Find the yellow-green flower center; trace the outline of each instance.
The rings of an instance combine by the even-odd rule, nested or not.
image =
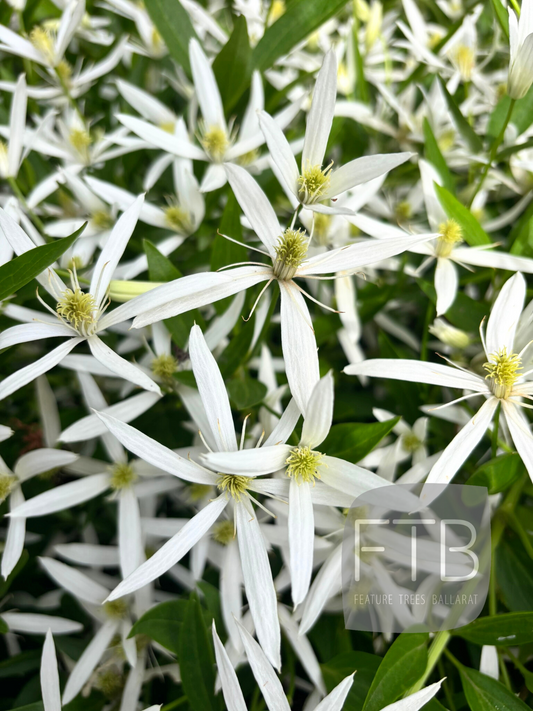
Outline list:
[[[278,244],[275,248],[276,256],[273,267],[274,275],[281,280],[291,280],[295,275],[297,270],[307,255],[308,243],[306,233],[301,230],[287,229],[278,240]]]
[[[108,601],[104,603],[103,608],[105,613],[109,618],[116,619],[122,619],[127,615],[128,611],[128,607],[126,602],[122,599],[116,599],[118,600]]]
[[[187,234],[192,229],[188,212],[182,208],[177,204],[171,204],[164,210],[166,223],[169,227],[177,232]]]
[[[190,497],[191,501],[196,502],[201,500],[211,492],[211,488],[209,485],[194,483],[189,486],[188,490]]]
[[[154,374],[164,379],[170,378],[177,371],[178,365],[177,361],[171,354],[162,354],[154,359],[151,364],[151,369]]]
[[[10,474],[6,473],[0,473],[0,503],[4,502],[11,492],[16,482],[16,477]]]
[[[394,209],[394,213],[396,218],[398,222],[409,220],[412,216],[413,211],[412,206],[406,199],[397,203]]]
[[[470,81],[475,64],[475,54],[473,49],[465,45],[459,45],[455,50],[452,56],[453,61],[457,67],[461,75],[462,81]]]
[[[88,148],[92,142],[92,138],[88,130],[81,128],[75,128],[71,129],[69,137],[71,145],[82,155],[87,156]]]
[[[301,202],[305,204],[313,204],[319,200],[329,185],[330,179],[330,174],[332,163],[327,168],[323,169],[321,165],[309,166],[304,170],[298,179],[298,195]]]
[[[50,29],[45,29],[41,27],[35,27],[30,34],[30,40],[33,45],[43,56],[47,63],[53,66],[54,60],[54,32]]]
[[[496,398],[507,399],[512,392],[513,387],[519,376],[522,369],[522,364],[519,355],[512,353],[508,353],[505,347],[498,352],[493,353],[489,356],[490,360],[484,364],[484,368],[487,372],[486,379],[490,381],[489,385]]]
[[[449,257],[451,254],[455,246],[463,241],[461,226],[453,219],[450,219],[443,223],[439,227],[439,236],[437,240],[436,253],[438,257]]]
[[[118,491],[132,484],[137,478],[137,476],[131,465],[124,463],[118,463],[113,466],[111,470],[111,479],[110,484],[111,488]]]
[[[408,452],[412,453],[416,451],[422,444],[420,440],[414,433],[410,432],[403,435],[401,439],[402,445],[404,449]]]
[[[213,528],[213,537],[215,541],[222,545],[227,545],[234,539],[234,535],[235,531],[233,522],[229,520],[225,520],[215,524]]]
[[[331,223],[331,216],[329,215],[318,213],[314,213],[314,225],[313,238],[316,243],[321,246],[328,246],[328,241]]]
[[[248,166],[258,159],[260,155],[259,149],[255,149],[248,152],[238,157],[237,161],[239,165],[244,166]]]
[[[83,335],[90,335],[90,332],[96,321],[95,314],[96,306],[96,302],[91,294],[82,292],[77,286],[74,291],[68,288],[63,292],[61,300],[57,303],[56,310],[59,316],[66,320],[79,332]]]
[[[219,126],[213,126],[202,132],[200,139],[205,151],[214,161],[219,162],[222,160],[229,146],[229,140],[225,129]]]
[[[286,472],[289,477],[295,477],[299,484],[303,482],[314,483],[314,478],[320,478],[318,470],[322,463],[321,461],[324,455],[319,452],[313,450],[308,446],[300,446],[292,450],[286,461]]]
[[[103,210],[99,210],[92,214],[91,220],[95,227],[102,230],[106,229],[110,229],[113,225],[113,220],[109,212]]]
[[[120,696],[124,687],[125,680],[117,666],[113,665],[112,667],[106,668],[98,672],[95,684],[95,686],[107,699],[112,700]]]
[[[245,495],[252,477],[224,474],[219,477],[217,484],[218,489],[228,494],[237,501],[241,501],[241,496]]]

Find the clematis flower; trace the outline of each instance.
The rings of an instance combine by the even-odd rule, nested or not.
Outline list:
[[[317,78],[311,107],[308,116],[300,170],[298,167],[293,152],[278,123],[264,111],[260,112],[259,119],[271,157],[275,173],[285,190],[291,193],[299,204],[312,211],[322,213],[352,214],[352,211],[339,207],[324,205],[325,201],[332,200],[349,189],[367,182],[396,167],[412,157],[412,153],[368,156],[356,159],[337,169],[332,171],[333,162],[324,167],[324,158],[335,109],[337,77],[336,54],[331,50],[327,53]]]
[[[533,481],[533,438],[528,421],[520,411],[521,407],[531,408],[523,399],[533,400],[533,382],[526,379],[531,371],[523,372],[522,361],[531,341],[518,353],[514,352],[515,335],[526,293],[526,283],[521,273],[517,273],[506,282],[492,308],[485,334],[481,324],[480,333],[487,361],[484,365],[484,375],[479,375],[463,368],[413,360],[374,359],[347,366],[343,371],[350,375],[366,375],[372,377],[383,377],[455,388],[472,392],[447,404],[481,396],[486,399],[477,412],[446,447],[428,475],[427,483],[449,483],[453,478],[468,456],[481,440],[492,420],[498,407],[500,407],[514,444]]]
[[[507,8],[509,12],[510,58],[507,92],[512,99],[520,99],[524,97],[533,83],[533,0],[522,0],[519,20],[511,7]]]
[[[145,197],[141,195],[129,209],[119,218],[93,270],[89,292],[82,292],[75,271],[72,275],[72,288],[68,288],[52,268],[48,268],[48,275],[42,274],[37,279],[56,301],[55,310],[39,297],[43,305],[50,314],[26,310],[24,318],[31,321],[8,329],[0,333],[0,349],[17,344],[52,337],[65,337],[67,340],[34,363],[18,370],[0,383],[0,400],[9,395],[57,365],[76,346],[86,340],[94,357],[107,368],[120,377],[124,378],[149,391],[160,393],[159,386],[141,370],[118,355],[98,337],[110,325],[104,312],[108,306],[105,302],[108,287],[115,269],[135,227]],[[17,254],[22,254],[33,248],[34,244],[28,236],[7,213],[0,209],[0,229]]]
[[[267,282],[261,295],[274,280],[278,282],[281,294],[281,318],[282,346],[290,389],[302,413],[306,413],[307,401],[319,377],[317,347],[310,316],[303,294],[316,301],[295,282],[296,278],[323,279],[342,270],[344,275],[402,252],[411,245],[431,239],[432,235],[415,236],[379,241],[367,240],[306,258],[310,239],[303,231],[291,228],[283,230],[268,199],[251,175],[243,167],[227,164],[226,170],[230,184],[245,215],[267,251],[257,250],[272,260],[269,266],[255,262],[226,271],[190,275],[161,286],[116,309],[117,317],[123,319],[137,314],[133,325],[137,328],[216,301],[263,282]]]

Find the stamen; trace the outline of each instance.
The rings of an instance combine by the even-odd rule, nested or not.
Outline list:
[[[29,38],[34,47],[41,53],[48,64],[52,66],[54,62],[54,55],[55,57],[54,47],[55,33],[49,29],[44,29],[41,27],[35,27],[31,32]]]
[[[56,311],[59,316],[63,318],[83,336],[91,335],[97,320],[95,315],[96,307],[96,303],[92,294],[82,292],[76,282],[74,290],[68,288],[63,292],[61,297],[56,306]]]
[[[331,225],[331,216],[329,215],[318,213],[313,213],[314,226],[313,231],[313,240],[320,246],[328,246],[329,240],[329,233]]]
[[[4,502],[5,500],[10,494],[16,482],[16,477],[10,474],[6,473],[0,473],[0,504]]]
[[[105,614],[109,617],[113,619],[121,619],[126,616],[128,611],[128,607],[126,603],[123,599],[119,599],[111,601],[105,602],[103,606]]]
[[[315,478],[320,478],[318,469],[322,464],[321,460],[324,455],[318,452],[313,450],[308,446],[300,446],[292,450],[286,461],[286,472],[289,477],[294,476],[300,485],[303,482],[314,483]]]
[[[443,223],[439,227],[439,236],[436,243],[436,256],[441,257],[449,257],[451,254],[455,246],[463,241],[461,226],[454,219],[450,219]]]
[[[169,201],[169,206],[164,210],[166,223],[173,230],[182,234],[189,234],[192,230],[192,225],[189,213],[179,205],[176,200]]]
[[[514,384],[521,375],[522,365],[519,355],[512,353],[507,353],[506,346],[498,352],[493,353],[489,355],[490,360],[483,365],[484,369],[488,372],[486,379],[491,380],[489,384],[492,392],[497,398],[506,399],[511,395]]]
[[[422,445],[421,441],[413,432],[404,434],[401,438],[401,442],[403,449],[410,453],[417,451]]]
[[[131,465],[124,463],[118,463],[111,468],[111,475],[110,485],[112,489],[118,491],[127,487],[133,483],[137,478],[137,476]]]
[[[317,202],[326,190],[329,185],[330,179],[330,173],[333,163],[332,161],[330,165],[323,170],[321,165],[307,166],[298,179],[298,196],[301,202],[305,204],[312,204]]]
[[[213,526],[213,539],[220,544],[225,546],[229,544],[234,538],[234,526],[233,522],[229,520],[225,520],[217,523]]]
[[[252,478],[250,477],[235,475],[221,474],[217,482],[218,489],[230,495],[235,500],[239,502],[241,500],[241,496],[245,495]]]
[[[308,243],[306,238],[305,231],[299,230],[287,229],[278,240],[278,244],[275,248],[276,256],[273,267],[274,275],[281,280],[291,280],[295,275],[299,266],[301,265],[307,255]]]
[[[230,142],[225,129],[219,126],[213,126],[201,129],[200,141],[207,154],[216,162],[221,162],[229,146]]]
[[[152,361],[151,365],[151,369],[155,376],[168,380],[178,370],[178,362],[171,354],[161,354]]]

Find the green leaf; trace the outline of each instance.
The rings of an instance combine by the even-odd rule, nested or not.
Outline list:
[[[479,137],[462,114],[455,100],[450,94],[443,80],[439,76],[438,79],[445,97],[447,104],[457,128],[474,153],[481,153],[483,150],[483,145],[481,140]]]
[[[464,667],[460,667],[460,673],[461,679],[467,702],[471,711],[493,711],[496,709],[499,711],[526,711],[530,709],[525,703],[498,681],[476,670]]]
[[[38,276],[52,264],[65,252],[71,247],[83,231],[87,223],[83,224],[78,230],[68,237],[57,239],[50,243],[36,247],[15,258],[0,267],[0,301],[10,296]]]
[[[470,210],[463,205],[444,187],[435,184],[435,189],[440,202],[444,210],[450,219],[453,219],[461,226],[464,240],[471,246],[487,245],[492,243],[488,235],[481,226]]]
[[[509,111],[511,101],[510,97],[506,94],[500,100],[492,111],[488,123],[486,133],[494,139],[499,136]],[[513,110],[513,116],[516,109],[516,104]]]
[[[28,562],[29,558],[29,552],[25,549],[19,559],[16,565],[9,575],[5,581],[4,580],[0,582],[0,599],[3,599],[10,588],[13,582]]]
[[[497,494],[505,490],[525,472],[525,467],[519,455],[514,453],[499,456],[487,462],[478,469],[469,479],[466,483],[469,485],[480,486],[487,487],[489,495]]]
[[[249,356],[254,331],[253,324],[253,320],[243,324],[237,335],[233,336],[228,345],[221,354],[218,359],[218,363],[222,376],[226,381],[236,371],[239,366],[245,363]]]
[[[370,423],[344,423],[333,426],[322,445],[322,450],[330,456],[338,457],[353,463],[358,462],[374,449],[379,442],[388,434],[401,418],[397,417],[384,422]]]
[[[229,113],[250,83],[252,53],[250,45],[247,24],[243,14],[235,19],[233,31],[228,41],[221,50],[213,63],[213,68],[222,99],[225,111]]]
[[[0,617],[0,634],[4,634],[8,632],[9,630],[9,628],[6,622]]]
[[[12,711],[43,711],[44,707],[42,702],[36,702],[31,704],[20,707],[15,707],[17,708],[12,709]]]
[[[526,131],[531,125],[533,121],[533,85],[524,97],[516,101],[511,120],[517,130],[517,135],[520,135]]]
[[[215,711],[218,707],[214,694],[215,674],[213,657],[210,645],[209,638],[200,603],[193,597],[188,601],[182,628],[180,648],[180,671],[183,689],[193,710],[204,711],[211,709]]]
[[[457,629],[452,633],[478,645],[511,646],[533,643],[533,612],[514,612],[500,615],[479,618],[465,626]]]
[[[282,56],[287,55],[294,46],[303,40],[327,20],[341,10],[346,4],[346,0],[293,0],[287,7],[285,13],[268,28],[253,51],[252,58],[253,68],[264,71],[272,67],[276,60]]]
[[[500,0],[491,0],[495,15],[497,20],[507,39],[509,39],[509,19],[507,10],[503,6]]]
[[[178,0],[146,0],[145,5],[150,17],[164,41],[171,55],[185,70],[190,77],[189,48],[190,38],[197,38],[188,14]]]
[[[532,607],[533,595],[533,575],[531,560],[520,542],[516,540],[509,542],[503,539],[496,549],[496,577],[506,606],[512,611],[530,611]]]
[[[324,680],[328,693],[347,676],[356,671],[352,686],[343,707],[343,711],[362,711],[364,701],[381,661],[378,656],[362,652],[352,652],[341,653],[321,666]]]
[[[175,280],[183,276],[182,274],[168,258],[161,253],[153,243],[146,239],[143,239],[143,246],[148,262],[148,269],[150,281],[157,282],[166,282]]]
[[[29,672],[39,668],[41,660],[41,650],[31,650],[9,658],[0,662],[0,678],[12,679],[14,677],[23,676]]]
[[[175,654],[179,655],[181,634],[184,620],[189,609],[189,602],[185,600],[176,600],[159,604],[152,608],[141,617],[133,626],[129,635],[130,638],[139,634],[144,635],[154,640]]]
[[[403,696],[422,675],[427,667],[427,645],[429,637],[427,632],[421,633],[405,633],[398,636],[385,655],[375,676],[365,701],[364,711],[379,711]]]
[[[230,265],[246,261],[248,258],[248,253],[247,248],[221,236],[225,235],[242,242],[242,228],[240,220],[241,214],[240,206],[232,192],[228,197],[220,223],[218,234],[214,237],[211,253],[210,267],[213,272]],[[223,313],[229,306],[233,297],[229,297],[212,304],[219,315]]]
[[[243,379],[236,379],[229,382],[227,386],[229,395],[236,408],[240,410],[250,408],[262,402],[267,392],[267,388],[262,382],[246,375]]]
[[[446,188],[452,192],[455,190],[455,182],[453,177],[442,154],[434,135],[431,126],[426,118],[424,118],[423,127],[425,143],[425,154],[426,158],[435,168],[439,174]]]

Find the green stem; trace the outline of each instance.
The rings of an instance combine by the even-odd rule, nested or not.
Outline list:
[[[405,697],[421,690],[425,685],[433,670],[437,664],[443,652],[446,652],[446,646],[451,636],[450,631],[441,631],[436,633],[434,637],[428,652],[428,661],[425,672],[419,680],[408,690],[404,696]]]
[[[476,196],[481,189],[496,156],[497,151],[504,137],[505,132],[512,115],[515,103],[515,99],[511,99],[508,111],[500,132],[492,144],[488,161],[483,170],[480,180],[473,193],[468,203],[468,207],[470,208]]]
[[[45,227],[40,219],[28,205],[26,199],[21,190],[15,178],[11,177],[8,177],[7,180],[14,194],[24,207],[26,211],[29,215],[34,223],[43,235],[45,234]]]
[[[161,711],[170,711],[182,705],[188,701],[188,700],[187,696],[182,696],[176,700],[167,704],[162,707]]]
[[[514,512],[508,517],[508,523],[510,526],[520,538],[523,545],[530,558],[533,558],[533,546],[530,537],[527,532],[523,527],[519,519]]]
[[[500,418],[501,402],[499,402],[496,410],[493,423],[492,437],[492,441],[491,456],[493,460],[497,455],[498,445],[499,421]]]

